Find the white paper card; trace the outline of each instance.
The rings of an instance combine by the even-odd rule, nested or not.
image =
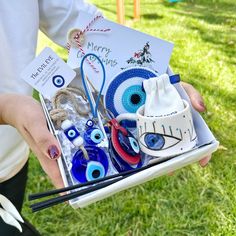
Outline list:
[[[140,32],[99,17],[95,21],[93,16],[84,12],[80,12],[78,21],[76,27],[81,30],[87,29],[83,35],[84,41],[82,45],[82,49],[77,48],[71,47],[67,64],[74,68],[79,68],[83,55],[82,50],[85,53],[94,53],[101,59],[104,64],[106,71],[106,86],[112,78],[123,69],[136,66],[143,66],[153,70],[159,74],[166,73],[170,58],[173,48],[173,44],[169,42],[160,39]],[[84,67],[86,74],[97,90],[99,90],[102,82],[102,71],[101,67],[95,58],[91,56],[87,59],[100,71],[97,74],[87,61],[85,62]],[[106,31],[106,30],[110,29],[110,31]]]
[[[24,80],[45,97],[51,99],[59,89],[65,88],[75,77],[76,75],[75,71],[68,66],[52,49],[46,47],[27,67],[23,70],[20,76]]]

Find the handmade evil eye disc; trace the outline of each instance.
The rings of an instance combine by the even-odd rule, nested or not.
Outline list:
[[[127,112],[134,113],[138,110],[137,109],[145,103],[146,95],[144,91],[142,90],[142,86],[140,85],[135,85],[128,87],[124,92],[122,98],[122,103]]]
[[[107,88],[104,98],[104,103],[106,108],[110,111],[116,116],[123,113],[130,112],[135,112],[145,101],[144,91],[142,91],[142,84],[143,80],[158,76],[157,73],[147,68],[139,67],[133,67],[135,68],[130,68],[123,70],[113,78]]]
[[[54,85],[55,86],[59,88],[63,86],[65,83],[65,82],[64,78],[60,75],[55,75],[54,77],[53,75],[52,81]]]
[[[103,178],[105,175],[105,171],[104,166],[100,163],[96,161],[90,161],[89,163],[88,161],[86,172],[86,177],[87,181],[90,181],[95,180],[99,178]]]
[[[80,136],[80,135],[76,128],[74,127],[72,127],[64,131],[65,134],[67,138],[71,141],[72,141],[76,138]]]
[[[91,133],[91,139],[94,143],[98,144],[99,143],[103,140],[104,136],[101,130],[99,129],[94,129]]]
[[[140,148],[138,142],[136,141],[137,140],[132,137],[129,137],[129,139],[132,149],[138,154],[140,152]]]
[[[105,176],[108,170],[109,163],[108,161],[108,157],[104,150],[93,145],[87,145],[89,146],[85,146],[85,148],[88,154],[89,160],[86,160],[84,157],[83,151],[80,149],[76,152],[72,159],[72,166],[71,170],[73,177],[81,183],[88,182],[86,181],[99,178]]]
[[[163,147],[165,143],[165,139],[164,139],[163,135],[159,134],[151,133],[147,134],[146,134],[144,138],[145,144],[146,142],[147,147],[153,150],[159,150],[163,148],[161,147]]]

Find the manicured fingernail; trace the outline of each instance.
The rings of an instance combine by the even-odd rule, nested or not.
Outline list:
[[[203,101],[200,101],[199,104],[202,108],[204,108],[205,111],[206,109],[205,105]]]
[[[50,159],[55,159],[59,157],[59,152],[58,148],[54,145],[53,145],[49,147],[48,152]]]

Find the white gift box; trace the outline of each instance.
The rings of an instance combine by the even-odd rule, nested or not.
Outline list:
[[[194,149],[190,151],[180,155],[167,159],[163,162],[158,164],[158,162],[163,161],[163,158],[156,158],[152,159],[149,163],[157,163],[155,165],[132,175],[126,178],[108,186],[85,195],[81,196],[70,201],[71,206],[74,208],[84,207],[90,204],[98,201],[108,197],[116,193],[129,188],[143,183],[173,171],[181,168],[190,164],[198,161],[217,150],[219,143],[214,136],[203,119],[200,114],[191,107],[191,108],[195,130],[197,134],[198,140],[198,146]],[[65,186],[77,184],[71,174],[64,159],[63,150],[62,148],[62,156],[58,160],[60,170]],[[46,104],[44,98],[40,94],[40,98],[42,105],[48,124],[50,130],[57,138],[59,140],[57,132],[49,115]],[[188,96],[180,84],[179,83],[174,85],[177,90],[182,98],[190,102]],[[106,135],[104,130],[102,124],[100,117],[99,118],[99,123],[105,136]],[[170,75],[174,74],[169,67],[167,73]]]

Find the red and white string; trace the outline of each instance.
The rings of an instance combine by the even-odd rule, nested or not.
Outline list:
[[[84,57],[85,53],[84,49],[83,49],[80,41],[80,37],[82,37],[87,32],[102,32],[102,33],[110,31],[112,29],[106,28],[108,29],[94,29],[90,27],[99,19],[103,18],[103,16],[102,15],[98,15],[94,17],[85,28],[84,30],[78,32],[74,37],[75,40],[77,44],[77,46],[81,52]],[[97,73],[99,72],[93,64],[87,57],[86,60],[93,70]],[[69,52],[71,47],[70,43],[67,43],[67,44],[68,54]]]

